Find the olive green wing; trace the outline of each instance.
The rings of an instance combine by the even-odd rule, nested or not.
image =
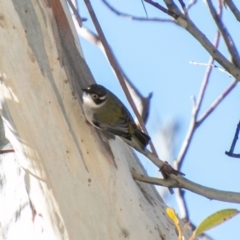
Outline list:
[[[109,122],[109,118],[106,122],[104,117],[99,116],[99,114],[94,114],[93,117],[93,124],[97,127],[107,132],[129,140],[131,140],[131,130],[130,123],[134,125],[135,127],[135,124],[130,114],[123,104],[119,104],[116,111],[111,114],[116,114],[116,117],[112,118]]]

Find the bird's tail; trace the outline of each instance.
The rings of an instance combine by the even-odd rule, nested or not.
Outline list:
[[[145,150],[146,147],[151,139],[150,137],[138,129],[136,129],[135,128],[134,135],[136,139],[139,143],[143,150]]]

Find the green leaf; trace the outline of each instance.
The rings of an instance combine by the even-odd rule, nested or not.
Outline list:
[[[236,209],[224,209],[226,210],[221,210],[211,215],[201,222],[199,226],[195,229],[194,234],[194,236],[197,236],[210,229],[224,222],[238,214],[240,212]]]

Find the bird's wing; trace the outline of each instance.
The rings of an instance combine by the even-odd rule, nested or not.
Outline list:
[[[124,119],[120,119],[114,123],[108,123],[100,122],[96,120],[93,120],[93,124],[97,127],[105,131],[118,136],[125,138],[129,140],[131,140],[131,134],[129,133],[129,129],[128,122]]]
[[[93,118],[93,124],[97,127],[112,134],[131,140],[131,134],[129,131],[129,125],[130,123],[134,123],[132,118],[130,114],[127,109],[123,106],[122,105],[121,113],[121,117],[117,118],[116,119],[116,120],[110,123],[104,122],[102,120],[98,119],[97,115],[94,114]]]

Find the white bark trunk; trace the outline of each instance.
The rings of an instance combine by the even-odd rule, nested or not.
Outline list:
[[[91,75],[80,54],[78,42],[65,1],[55,0],[49,1],[23,0],[2,0],[0,4],[0,58],[2,115],[7,136],[16,153],[6,153],[8,159],[2,158],[2,192],[0,206],[1,231],[4,239],[82,239],[86,240],[125,239],[176,239],[175,228],[165,215],[165,205],[152,186],[136,182],[131,178],[130,167],[141,173],[142,170],[131,149],[119,140],[109,138],[86,124],[80,105],[81,86],[85,88],[92,79]]]

